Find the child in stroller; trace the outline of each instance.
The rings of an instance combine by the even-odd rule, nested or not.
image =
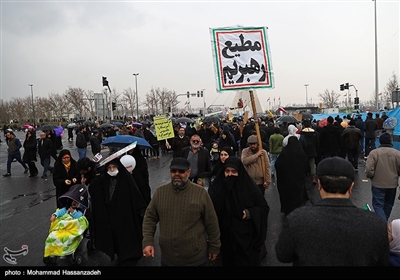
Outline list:
[[[51,223],[48,237],[46,238],[43,262],[47,265],[55,265],[58,257],[63,257],[70,256],[70,263],[74,265],[80,265],[82,262],[82,256],[75,253],[81,242],[84,237],[84,233],[88,228],[88,221],[85,215],[86,211],[89,206],[88,196],[88,192],[85,185],[79,184],[75,184],[63,195],[59,197],[59,201],[64,207],[58,210],[51,216],[50,221]]]

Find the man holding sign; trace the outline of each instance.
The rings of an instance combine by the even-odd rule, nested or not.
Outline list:
[[[259,149],[258,139],[256,135],[250,135],[247,140],[248,146],[242,150],[241,159],[246,170],[250,176],[256,183],[259,188],[264,195],[265,193],[265,189],[267,189],[271,182],[270,167],[270,163],[269,158],[267,152],[263,149]],[[263,166],[262,162],[261,157],[264,157],[265,166]],[[264,174],[266,174],[265,179]]]

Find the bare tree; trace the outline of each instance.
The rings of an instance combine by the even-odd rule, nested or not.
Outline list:
[[[161,113],[167,113],[167,108],[169,105],[168,100],[170,100],[171,92],[169,91],[165,88],[164,88],[161,90],[158,89],[157,94],[158,98],[160,101]]]
[[[0,107],[0,121],[3,123],[10,123],[8,122],[12,119],[12,115],[10,111],[11,106],[9,101],[5,101],[1,100]]]
[[[333,108],[340,104],[339,103],[340,94],[335,92],[333,89],[331,92],[327,89],[323,92],[325,93],[318,93],[318,96],[322,101],[326,108]]]
[[[171,91],[171,94],[170,94],[168,102],[172,105],[171,112],[172,112],[176,111],[177,105],[181,102],[177,100],[177,95],[175,91]]]
[[[51,120],[52,116],[52,111],[51,106],[52,106],[48,99],[44,97],[37,97],[36,100],[35,110],[36,116],[37,118],[42,120],[42,122],[48,122]]]
[[[121,100],[123,106],[126,110],[126,114],[130,115],[128,116],[132,116],[136,115],[136,95],[132,88],[129,87],[128,89],[124,89],[122,93]]]
[[[171,91],[166,88],[161,89],[159,88],[151,88],[150,93],[146,94],[146,104],[148,108],[149,114],[156,115],[161,114],[168,113],[168,107],[171,107],[171,103],[173,108],[180,102],[176,100],[176,93],[173,91]]]
[[[382,94],[384,96],[381,96],[382,100],[382,103],[386,106],[384,107],[389,108],[391,103],[392,106],[390,107],[394,108],[394,105],[392,101],[392,93],[393,91],[397,91],[400,89],[399,86],[399,80],[395,72],[392,72],[392,75],[386,85]]]
[[[89,113],[92,120],[95,119],[96,111],[95,113],[94,100],[94,92],[91,90],[87,90],[89,91],[84,91],[84,99],[83,97],[84,102],[83,104],[85,111]]]
[[[82,117],[83,116],[84,108],[83,104],[85,103],[83,101],[85,90],[78,88],[69,87],[68,89],[65,93],[67,101],[71,104],[73,112],[74,111],[80,116],[78,117]]]
[[[68,103],[65,95],[63,93],[62,95],[58,93],[51,93],[53,94],[49,94],[49,96],[48,101],[50,106],[49,109],[50,110],[54,112],[54,115],[51,117],[56,117],[59,122],[61,122],[66,114],[68,113]]]
[[[157,90],[153,88],[150,91],[150,93],[147,93],[146,96],[147,105],[149,112],[150,115],[156,115],[158,114],[157,102],[158,104],[157,95]]]
[[[13,119],[18,119],[18,121],[22,122],[32,118],[32,107],[31,100],[28,96],[24,98],[12,98],[10,104],[11,105],[9,109],[12,117],[13,115]]]

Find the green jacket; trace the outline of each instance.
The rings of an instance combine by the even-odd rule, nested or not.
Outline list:
[[[170,183],[165,184],[157,188],[146,210],[143,223],[143,240],[142,245],[144,249],[147,246],[154,246],[154,237],[156,229],[156,224],[159,223],[159,244],[162,256],[171,263],[178,265],[183,265],[193,263],[207,257],[208,253],[219,254],[220,248],[220,234],[218,220],[212,201],[207,191],[202,187],[188,180],[187,184],[178,190]]]
[[[270,153],[273,154],[280,154],[282,150],[283,146],[282,145],[284,137],[282,134],[278,133],[275,133],[271,135],[269,139],[269,145]]]

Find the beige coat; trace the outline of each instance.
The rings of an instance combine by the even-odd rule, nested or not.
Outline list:
[[[262,166],[262,162],[261,157],[258,157],[257,154],[253,154],[249,147],[242,149],[241,158],[242,162],[246,170],[250,176],[255,181],[257,185],[260,185],[264,183],[264,179]],[[270,164],[269,158],[267,153],[263,148],[263,156],[265,160],[266,176],[266,181],[269,185],[271,183]]]
[[[366,176],[371,179],[371,185],[378,188],[396,188],[398,185],[398,179],[400,175],[400,151],[396,150],[396,149],[389,145],[382,145],[375,149],[371,150],[368,156],[366,163]]]

